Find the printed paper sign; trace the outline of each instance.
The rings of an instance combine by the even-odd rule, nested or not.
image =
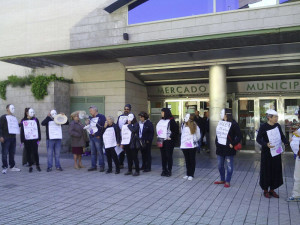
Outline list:
[[[11,134],[20,134],[20,130],[18,122],[16,117],[11,115],[6,115],[8,129],[8,133]]]
[[[159,138],[163,138],[166,139],[167,137],[167,133],[168,127],[170,120],[160,120],[156,126],[157,135]]]
[[[119,119],[118,124],[120,129],[121,129],[128,119],[128,116],[120,116]]]
[[[103,137],[104,145],[106,149],[108,148],[115,147],[117,145],[115,131],[113,127],[110,127],[106,129],[103,135]]]
[[[123,148],[119,147],[121,146],[116,146],[115,149],[116,154],[119,155],[122,151],[123,153]]]
[[[130,143],[131,135],[132,132],[129,130],[128,125],[129,124],[126,124],[122,126],[121,133],[122,141],[121,139],[121,144],[124,145],[128,145]]]
[[[27,121],[23,121],[23,125],[24,131],[25,140],[33,140],[38,139],[38,128],[37,124],[35,120],[25,120]]]
[[[267,131],[267,137],[268,135],[269,142],[271,146],[275,146],[272,148],[270,148],[270,150],[272,157],[276,156],[282,153],[283,151],[282,144],[281,146],[282,141],[281,140],[281,136],[278,127],[275,128]]]
[[[180,147],[181,149],[194,148],[194,143],[193,136],[190,132],[190,128],[188,127],[184,127],[182,131],[181,138],[181,143]]]
[[[219,144],[226,145],[228,134],[232,123],[231,122],[223,121],[219,121],[219,122],[216,128],[216,134],[218,141]]]
[[[98,123],[99,117],[94,117],[96,118],[92,118],[90,121],[90,125],[93,127],[96,127],[97,123]]]
[[[292,139],[291,143],[290,141],[290,146],[292,150],[294,153],[295,154],[297,154],[299,150],[299,144],[300,138],[293,136]]]
[[[49,132],[49,139],[62,139],[62,130],[61,125],[56,124],[54,121],[50,121],[48,124]]]

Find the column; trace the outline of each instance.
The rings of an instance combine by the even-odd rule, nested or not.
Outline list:
[[[210,126],[209,130],[210,140],[210,157],[212,158],[216,158],[216,147],[215,143],[216,131],[216,127],[220,118],[220,113],[223,108],[225,108],[226,104],[227,93],[226,76],[226,67],[223,65],[214,65],[210,67],[209,72],[209,110]]]

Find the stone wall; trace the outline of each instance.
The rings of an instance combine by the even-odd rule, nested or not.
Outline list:
[[[15,115],[20,122],[24,115],[24,109],[27,107],[31,107],[35,110],[37,119],[39,119],[40,123],[44,120],[51,109],[55,109],[59,112],[63,112],[67,115],[71,114],[70,113],[70,94],[69,96],[70,89],[70,85],[67,83],[59,82],[51,82],[48,86],[48,95],[42,100],[36,100],[33,96],[31,90],[31,86],[25,86],[24,88],[18,87],[12,87],[10,84],[7,88],[7,92],[6,94],[7,100],[0,99],[0,111],[1,115],[6,114],[6,104],[13,104],[15,107]],[[63,126],[63,145],[62,152],[66,152],[69,151],[69,143],[70,143],[68,131],[68,126]],[[39,146],[39,153],[46,153],[46,132],[45,127],[41,126],[41,133],[42,139]],[[17,151],[21,151],[20,144],[20,137],[21,136],[17,135]]]

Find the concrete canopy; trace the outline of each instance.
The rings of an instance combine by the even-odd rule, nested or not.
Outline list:
[[[25,66],[33,68],[41,67],[70,65],[68,66],[96,64],[119,61],[125,66],[128,71],[134,73],[137,77],[148,85],[154,85],[170,83],[208,82],[208,70],[209,66],[217,64],[222,64],[227,66],[227,76],[228,80],[262,80],[278,78],[279,79],[298,78],[300,74],[300,27],[288,27],[283,28],[206,36],[169,40],[101,47],[97,48],[66,50],[67,51],[50,52],[27,55],[4,57],[0,58],[1,61]]]

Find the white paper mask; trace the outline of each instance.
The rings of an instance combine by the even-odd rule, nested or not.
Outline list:
[[[189,122],[188,121],[190,117],[190,114],[186,114],[185,118],[184,119],[185,122]]]
[[[15,109],[14,105],[10,105],[9,108],[10,111],[13,115],[15,111]]]
[[[225,115],[225,109],[222,109],[220,113],[221,120],[223,120]]]
[[[134,115],[133,114],[129,114],[128,117],[128,121],[132,121],[134,119]]]
[[[30,117],[34,117],[35,113],[35,112],[31,107],[28,112],[28,114]]]
[[[55,110],[51,110],[50,114],[53,119],[57,114],[57,111]]]

